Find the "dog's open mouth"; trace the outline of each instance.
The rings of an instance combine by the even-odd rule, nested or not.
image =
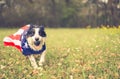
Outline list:
[[[37,46],[39,46],[40,45],[40,41],[36,41],[33,43]]]

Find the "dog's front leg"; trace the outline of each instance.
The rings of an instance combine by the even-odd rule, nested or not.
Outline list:
[[[45,60],[46,51],[44,51],[41,55],[39,62],[39,65],[42,66]]]
[[[38,66],[35,59],[33,55],[29,55],[28,57],[30,61],[32,66],[33,66],[34,69],[37,69],[38,67]]]

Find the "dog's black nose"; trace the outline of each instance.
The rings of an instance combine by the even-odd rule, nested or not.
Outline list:
[[[39,46],[40,45],[40,41],[36,41],[33,43],[37,46]]]
[[[35,38],[36,41],[39,41],[39,38]]]

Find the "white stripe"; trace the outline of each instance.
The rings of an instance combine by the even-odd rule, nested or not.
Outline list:
[[[3,41],[6,42],[11,42],[15,44],[16,45],[22,46],[21,45],[21,41],[17,40],[14,40],[8,37],[5,37]]]
[[[22,46],[21,45],[21,41],[19,40],[15,40],[11,39],[8,35],[8,37],[6,37],[2,40],[5,42],[11,43],[10,42],[15,44],[16,45]],[[17,32],[13,34],[13,36],[20,35],[25,31],[23,30],[27,30],[25,29],[20,28]],[[27,27],[25,26],[30,27],[30,24],[24,26]]]
[[[25,25],[29,27],[30,27],[30,24]]]
[[[20,35],[27,29],[24,29],[20,28],[17,32],[12,35]],[[29,25],[25,25],[28,27],[30,27],[30,24],[27,24]]]
[[[20,35],[25,31],[23,29],[19,29],[16,33],[12,34],[15,36],[16,35]]]

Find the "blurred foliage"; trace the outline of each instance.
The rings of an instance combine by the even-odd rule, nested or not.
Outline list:
[[[25,1],[17,0],[0,0],[0,24],[1,28],[3,26],[19,26],[30,23],[39,24],[44,24],[49,27],[79,27],[90,26],[94,27],[103,25],[118,26],[120,23],[120,19],[119,21],[120,15],[120,0],[23,0]]]

